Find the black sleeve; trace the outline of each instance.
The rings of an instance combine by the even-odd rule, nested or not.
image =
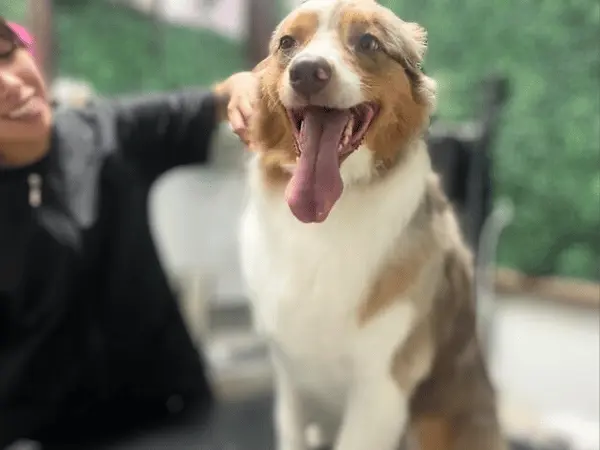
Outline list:
[[[213,132],[217,124],[217,97],[210,92],[193,90],[187,90],[174,93],[149,95],[115,101],[111,104],[116,124],[116,143],[117,151],[121,152],[124,158],[132,162],[145,179],[150,182],[166,171],[176,166],[194,163],[205,163],[209,158],[209,148]]]
[[[161,414],[171,396],[176,396],[188,407],[192,404],[205,410],[211,406],[212,396],[203,359],[193,344],[158,257],[149,226],[144,189],[132,182],[127,169],[109,161],[105,167],[103,176],[104,196],[99,205],[105,221],[99,223],[110,237],[106,243],[107,251],[101,265],[108,269],[104,283],[105,293],[98,315],[106,319],[103,325],[105,340],[113,388],[117,387],[108,407],[117,403],[122,410],[124,423],[129,422],[128,416]],[[120,421],[113,407],[113,420]]]

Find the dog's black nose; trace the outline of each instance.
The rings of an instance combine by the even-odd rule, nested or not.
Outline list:
[[[332,69],[327,60],[321,57],[305,56],[297,59],[290,68],[290,82],[294,90],[300,94],[305,96],[309,96],[317,93],[326,87],[330,80],[332,75]]]

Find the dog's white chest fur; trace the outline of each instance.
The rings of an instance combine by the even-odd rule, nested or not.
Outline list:
[[[401,302],[364,327],[359,326],[357,308],[366,298],[392,246],[405,227],[421,197],[423,183],[419,181],[428,167],[427,156],[417,152],[412,161],[387,179],[365,190],[346,190],[326,222],[319,224],[303,224],[292,215],[281,194],[275,193],[262,185],[255,161],[250,165],[250,197],[241,226],[241,250],[243,270],[254,306],[255,318],[260,331],[267,337],[278,359],[292,375],[295,385],[309,396],[334,408],[343,407],[351,381],[355,378],[357,366],[369,365],[373,371],[390,371],[388,363],[404,337],[408,334],[413,318],[411,302]],[[345,177],[353,177],[353,161],[348,161]],[[357,153],[355,163],[361,166],[365,150]]]

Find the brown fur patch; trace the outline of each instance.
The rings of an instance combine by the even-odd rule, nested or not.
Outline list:
[[[485,366],[483,356],[477,340],[475,305],[473,295],[473,281],[471,255],[460,242],[446,254],[443,277],[436,294],[432,310],[428,317],[431,324],[432,338],[435,343],[435,356],[430,373],[419,385],[415,391],[411,403],[411,416],[415,422],[434,417],[446,423],[445,427],[452,430],[447,446],[437,448],[444,450],[480,449],[485,450],[505,450],[505,446],[497,416],[495,394]]]
[[[289,175],[282,169],[285,164],[294,163],[296,156],[292,127],[284,107],[279,100],[275,86],[279,76],[272,62],[267,62],[261,74],[261,93],[255,114],[258,120],[253,120],[251,126],[252,145],[261,149],[260,163],[264,170],[265,181],[276,186],[289,179]]]
[[[373,289],[371,294],[366,302],[361,305],[358,313],[360,326],[364,325],[379,314],[384,312],[390,305],[408,291],[417,279],[423,265],[427,259],[429,249],[415,250],[409,256],[400,258],[397,262],[391,264],[383,271]]]
[[[422,417],[411,425],[419,445],[419,450],[448,450],[452,449],[453,435],[452,430],[448,422],[442,418],[430,416],[432,417]]]
[[[375,102],[380,106],[380,110],[366,137],[366,144],[374,153],[377,167],[389,168],[393,167],[410,142],[425,128],[428,122],[429,106],[425,100],[418,95],[418,88],[414,84],[420,82],[416,67],[406,62],[415,58],[415,51],[410,52],[411,44],[405,41],[403,35],[412,29],[406,24],[398,22],[397,18],[391,18],[383,8],[363,4],[343,7],[338,31],[341,41],[346,43],[346,61],[353,66],[360,77],[363,85],[363,92],[367,101]],[[360,53],[354,50],[359,39],[366,33],[373,35],[383,45],[380,51]],[[405,33],[394,27],[402,27]]]
[[[292,127],[286,111],[279,98],[278,89],[281,78],[289,63],[292,53],[279,51],[278,44],[280,38],[287,35],[291,35],[296,39],[297,45],[294,52],[308,44],[312,38],[318,26],[318,17],[316,13],[304,11],[290,15],[279,26],[271,42],[270,55],[254,69],[259,78],[260,88],[259,101],[250,128],[252,146],[260,148],[262,152],[260,159],[260,163],[264,170],[264,179],[270,186],[281,187],[291,176],[281,167],[295,162],[296,153]]]
[[[419,246],[415,246],[408,255],[399,256],[397,261],[391,263],[385,268],[372,290],[371,294],[366,302],[362,304],[358,311],[359,325],[363,326],[376,316],[384,312],[395,301],[402,297],[413,287],[419,276],[424,265],[431,256],[433,251],[433,245],[424,242]]]
[[[404,392],[412,393],[411,406],[412,431],[420,442],[420,450],[506,450],[497,416],[495,393],[488,375],[477,337],[475,303],[473,292],[473,270],[472,255],[464,244],[455,217],[440,187],[438,177],[430,177],[423,200],[403,238],[404,242],[411,242],[414,248],[427,248],[422,254],[421,268],[437,258],[442,264],[432,266],[434,274],[429,271],[425,280],[418,281],[415,275],[409,296],[417,307],[419,322],[395,355],[391,368],[392,374]],[[390,292],[387,298],[398,298]]]
[[[363,325],[390,306],[394,301],[408,293],[411,288],[415,287],[424,266],[439,252],[440,242],[445,236],[441,236],[437,231],[449,206],[435,176],[428,182],[421,204],[415,213],[403,237],[403,242],[409,242],[407,251],[407,245],[397,246],[403,250],[393,257],[380,275],[365,303],[362,304],[358,312],[359,324]],[[418,307],[421,311],[428,310],[429,306],[423,303]]]
[[[316,32],[319,25],[318,15],[316,12],[306,11],[300,11],[302,12],[293,13],[285,19],[277,29],[275,38],[271,43],[271,52],[275,54],[276,50],[277,38],[288,35],[293,37],[298,43],[300,48],[305,47],[310,41]]]

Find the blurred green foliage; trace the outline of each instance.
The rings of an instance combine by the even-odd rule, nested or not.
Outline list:
[[[0,0],[0,15],[12,21],[23,23],[25,22],[27,14],[27,4],[26,0]]]
[[[209,85],[225,76],[243,68],[245,64],[243,50],[239,43],[206,30],[174,26],[166,23],[157,23],[147,16],[130,9],[113,5],[103,0],[77,2],[74,8],[69,1],[62,0],[55,3],[56,16],[55,20],[58,33],[58,75],[82,78],[91,82],[97,91],[109,95],[127,92],[162,90],[194,85]]]
[[[516,219],[503,236],[500,247],[500,263],[534,274],[558,274],[598,280],[600,256],[600,3],[596,0],[507,0],[500,2],[481,0],[381,0],[406,20],[416,21],[428,28],[430,47],[425,68],[440,81],[440,118],[455,120],[470,118],[478,82],[488,74],[507,74],[511,80],[512,93],[494,149],[496,197],[507,196],[515,202]],[[106,94],[174,88],[194,84],[208,84],[246,66],[242,45],[206,30],[194,30],[165,24],[158,26],[149,18],[124,8],[117,8],[102,0],[86,1],[55,0],[59,38],[59,74],[87,79],[101,92]],[[8,16],[24,13],[15,6]]]
[[[600,257],[600,3],[596,0],[507,0],[503,2],[464,0],[458,3],[450,0],[386,0],[391,8],[407,20],[419,22],[428,29],[430,46],[425,66],[441,83],[440,117],[459,119],[468,118],[475,85],[486,74],[499,73],[509,76],[512,87],[512,96],[505,112],[497,142],[494,147],[496,196],[507,196],[515,202],[516,218],[501,239],[500,262],[534,274],[558,274],[598,280]]]

